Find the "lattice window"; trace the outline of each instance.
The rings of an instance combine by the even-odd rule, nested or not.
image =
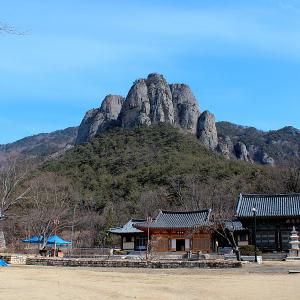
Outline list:
[[[256,238],[257,246],[260,247],[264,248],[269,247],[275,247],[275,231],[261,231],[256,234]]]

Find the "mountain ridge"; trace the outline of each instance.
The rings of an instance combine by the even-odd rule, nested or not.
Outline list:
[[[182,132],[194,135],[200,143],[213,152],[218,153],[229,159],[243,160],[252,163],[257,163],[265,165],[272,165],[284,163],[291,158],[300,158],[300,130],[291,126],[286,126],[277,130],[263,131],[251,126],[244,126],[224,121],[216,122],[214,114],[208,111],[201,112],[199,104],[188,84],[179,83],[168,83],[162,74],[150,73],[147,77],[134,81],[126,97],[109,94],[103,100],[100,107],[87,111],[79,127],[72,127],[50,133],[36,135],[24,138],[13,143],[0,146],[0,162],[10,155],[49,156],[55,156],[74,146],[90,142],[95,136],[105,133],[114,128],[134,128],[140,126],[148,126],[163,123],[167,123],[179,128]]]
[[[78,130],[78,127],[69,127],[67,128],[47,133],[42,133],[26,137],[11,143],[5,144],[0,145],[0,164],[4,161],[11,156],[16,156],[23,155],[33,157],[43,157],[48,156],[69,148],[69,147],[74,145]]]
[[[147,125],[130,128],[114,128],[93,138],[87,143],[74,147],[56,159],[46,161],[42,167],[42,171],[53,172],[73,180],[85,200],[84,204],[93,210],[102,211],[111,203],[120,214],[133,215],[147,207],[173,208],[182,205],[188,209],[193,209],[197,206],[206,205],[207,197],[212,197],[210,201],[215,201],[213,195],[216,188],[223,190],[229,205],[235,206],[234,195],[239,191],[247,192],[262,191],[273,186],[279,188],[268,175],[268,169],[261,166],[240,161],[228,160],[200,144],[196,137],[190,134],[185,134],[178,128],[167,123]],[[199,197],[192,194],[199,193]],[[221,201],[226,201],[222,197]]]
[[[201,112],[199,104],[188,85],[180,83],[169,84],[161,74],[151,73],[147,78],[135,80],[126,97],[110,95],[105,97],[99,109],[88,111],[83,119],[79,128],[76,144],[82,144],[89,141],[95,136],[115,127],[132,128],[142,125],[149,125],[161,123],[168,123],[198,137],[200,143],[212,151],[219,153],[229,159],[243,160],[248,162],[272,166],[285,160],[291,156],[299,157],[299,147],[300,131],[290,126],[285,127],[277,131],[272,131],[268,134],[251,127],[237,125],[227,122],[215,122],[215,115],[208,111]],[[278,145],[270,146],[272,134]],[[114,109],[115,115],[110,114]],[[293,140],[288,135],[293,135]],[[104,104],[106,110],[102,109]],[[280,141],[279,136],[283,137]]]
[[[280,164],[284,163],[290,159],[299,159],[300,155],[300,130],[291,126],[286,126],[277,130],[264,131],[251,127],[238,125],[228,122],[223,121],[216,124],[219,136],[224,137],[229,136],[233,143],[239,141],[246,145],[250,155],[256,163],[265,158],[263,157],[267,152],[276,162]]]

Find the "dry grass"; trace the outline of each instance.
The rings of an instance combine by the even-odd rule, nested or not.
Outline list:
[[[288,275],[286,271],[262,273],[266,267],[276,268],[281,265],[271,264],[257,268],[248,267],[236,270],[191,270],[187,269],[163,270],[128,269],[72,268],[17,266],[0,269],[0,299],[12,300],[59,299],[67,300],[72,299],[187,299],[203,299],[207,300],[214,299],[273,299],[300,299],[300,274]],[[299,262],[297,266],[291,263],[290,268],[300,267]]]

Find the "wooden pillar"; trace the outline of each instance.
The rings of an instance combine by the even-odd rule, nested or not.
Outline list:
[[[171,239],[171,251],[176,251],[176,239]]]
[[[123,235],[121,235],[121,250],[123,250]]]
[[[185,250],[188,251],[191,249],[190,243],[190,239],[185,239]]]

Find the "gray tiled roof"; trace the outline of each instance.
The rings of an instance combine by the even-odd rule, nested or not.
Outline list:
[[[239,198],[236,213],[237,217],[252,217],[253,213],[252,208],[256,208],[256,213],[257,217],[285,217],[300,216],[300,194],[284,194],[268,195],[246,194],[241,194]]]
[[[158,215],[154,221],[148,224],[147,222],[138,224],[135,227],[142,228],[190,228],[209,225],[209,221],[211,209],[206,209],[208,210],[194,211],[182,212],[164,211],[160,211]]]
[[[234,221],[225,221],[224,223],[226,228],[230,229],[228,230],[238,231],[242,231],[246,230],[243,226],[241,222],[237,220],[232,220]]]
[[[135,233],[141,233],[142,231],[134,227],[133,225],[141,223],[143,223],[147,220],[143,219],[130,219],[125,225],[121,227],[112,228],[108,231],[111,233],[118,234]]]

